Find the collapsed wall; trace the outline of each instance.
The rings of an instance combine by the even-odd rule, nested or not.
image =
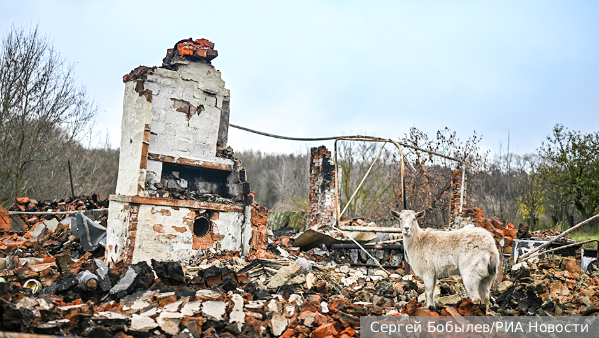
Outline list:
[[[213,43],[205,39],[189,40],[178,41],[173,49],[169,49],[161,67],[138,67],[122,78],[125,84],[119,169],[116,193],[110,197],[106,258],[108,262],[129,261],[133,263],[148,259],[175,260],[188,259],[208,249],[236,250],[246,254],[265,245],[266,223],[262,216],[267,211],[253,203],[253,195],[246,180],[246,173],[239,160],[234,158],[231,148],[227,147],[230,93],[221,77],[220,72],[209,62],[218,55]]]

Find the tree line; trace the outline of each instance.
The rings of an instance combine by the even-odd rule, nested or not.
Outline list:
[[[119,153],[93,131],[93,119],[100,110],[83,87],[76,82],[73,65],[66,62],[53,48],[47,37],[41,35],[36,27],[14,28],[3,38],[0,53],[0,204],[6,206],[22,195],[42,199],[68,198],[71,194],[68,165],[70,161],[75,194],[99,194],[102,199],[115,192]],[[465,208],[482,208],[486,216],[497,216],[505,222],[528,224],[533,230],[545,227],[571,226],[599,212],[599,132],[582,133],[557,124],[535,153],[519,155],[502,149],[494,156],[480,148],[480,136],[475,133],[462,141],[456,133],[446,128],[430,135],[414,127],[397,139],[401,142],[456,158],[465,163],[467,175]],[[388,210],[403,208],[399,152],[393,145],[369,142],[340,141],[338,151],[340,206],[347,209],[344,218],[364,217],[381,224],[391,223]],[[293,154],[268,154],[255,149],[235,153],[246,168],[249,181],[259,203],[274,211],[307,211],[309,206],[309,149]],[[426,222],[431,227],[450,223],[451,181],[455,170],[460,168],[456,162],[404,146],[404,185],[408,209],[427,210]],[[372,165],[370,175],[348,205],[348,201]]]

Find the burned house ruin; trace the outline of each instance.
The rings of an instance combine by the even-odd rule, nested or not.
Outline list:
[[[335,193],[335,166],[329,150],[325,146],[311,147],[310,166],[310,210],[308,216],[308,221],[307,228],[313,228],[317,229],[321,224],[333,224],[336,220],[335,216],[338,208]]]
[[[231,148],[227,147],[230,93],[216,68],[210,63],[218,54],[212,42],[204,39],[180,41],[168,50],[161,67],[138,67],[122,78],[125,84],[119,169],[116,193],[110,197],[106,258],[108,262],[129,261],[133,263],[149,259],[172,260],[189,259],[208,249],[235,250],[247,255],[251,249],[258,250],[265,241],[267,217],[266,210],[253,203],[253,194],[240,161],[234,158]]]

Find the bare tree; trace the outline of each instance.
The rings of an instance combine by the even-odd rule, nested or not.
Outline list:
[[[69,150],[77,146],[78,138],[83,134],[89,132],[91,120],[99,109],[88,96],[84,87],[77,85],[72,64],[67,64],[55,50],[47,37],[39,35],[38,28],[17,28],[13,26],[8,34],[3,38],[0,53],[0,202],[7,202],[21,195],[26,195],[34,189],[44,189],[37,184],[43,171],[36,170],[60,157],[66,156]]]
[[[302,154],[290,154],[281,155],[279,159],[279,165],[278,170],[274,171],[274,179],[278,190],[278,194],[282,200],[278,202],[277,209],[301,210],[302,211],[308,210],[309,205],[310,175],[310,166],[308,153]]]
[[[438,227],[449,224],[451,185],[454,170],[461,169],[457,162],[427,153],[411,149],[405,149],[406,175],[405,179],[407,203],[409,209],[427,211],[423,224],[432,227]],[[455,132],[447,128],[437,131],[433,137],[412,126],[409,133],[402,138],[402,142],[415,146],[459,159],[466,164],[466,179],[464,208],[469,208],[477,206],[481,198],[481,194],[476,194],[474,187],[480,186],[483,174],[488,165],[488,152],[481,152],[479,145],[481,137],[475,133],[465,141],[461,141]],[[398,208],[400,199],[396,198],[396,205]],[[399,182],[398,177],[395,182]]]
[[[39,199],[48,199],[63,198],[71,195],[71,187],[69,181],[68,161],[70,161],[72,171],[74,190],[75,195],[86,194],[90,195],[94,193],[103,198],[115,192],[117,179],[119,150],[111,148],[107,138],[102,146],[99,141],[97,134],[85,143],[74,143],[66,150],[67,156],[60,156],[49,162],[41,163],[35,163],[30,170],[35,173],[41,173],[35,177],[35,184],[30,190],[29,196]]]
[[[245,150],[236,153],[236,157],[241,160],[247,172],[248,182],[250,182],[252,190],[256,192],[257,201],[262,205],[275,211],[293,211],[307,210],[310,184],[309,163],[309,152],[300,152],[296,154],[271,154],[250,150]]]
[[[519,215],[519,207],[516,199],[521,195],[521,181],[526,179],[526,173],[521,166],[523,160],[519,155],[509,152],[509,145],[508,152],[503,152],[501,147],[498,153],[490,165],[488,171],[483,179],[484,184],[481,188],[481,194],[485,196],[482,205],[486,215],[491,215],[498,216],[503,222],[518,222],[523,221]]]
[[[375,221],[380,221],[387,218],[386,214],[380,214],[380,204],[392,199],[395,195],[394,176],[398,169],[394,161],[397,151],[393,145],[388,144],[381,151],[382,143],[356,141],[344,141],[338,143],[339,187],[340,208],[343,209],[369,169],[372,164],[372,170],[348,207],[344,218],[350,218],[363,216]],[[379,153],[380,157],[374,162]]]

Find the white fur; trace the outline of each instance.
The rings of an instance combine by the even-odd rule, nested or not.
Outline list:
[[[465,288],[473,302],[488,303],[490,288],[496,277],[500,262],[500,256],[492,236],[487,230],[480,228],[469,228],[452,231],[438,231],[429,229],[421,230],[416,219],[422,212],[417,214],[411,210],[404,210],[400,212],[392,211],[393,215],[399,218],[404,239],[403,241],[408,261],[415,274],[423,279],[425,287],[427,306],[434,306],[434,289],[438,279],[457,274],[461,275]]]

